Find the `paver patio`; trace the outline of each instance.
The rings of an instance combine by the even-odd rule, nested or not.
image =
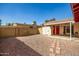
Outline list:
[[[0,39],[0,55],[4,55],[15,56],[60,56],[58,55],[63,56],[73,56],[71,55],[76,56],[74,55],[79,56],[79,40],[73,40],[69,41],[71,40],[66,40],[58,38],[53,37],[55,36],[50,37],[45,35],[33,35],[31,36],[17,37],[2,39]]]

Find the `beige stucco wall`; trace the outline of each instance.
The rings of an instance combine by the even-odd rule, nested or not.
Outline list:
[[[52,24],[51,26],[40,27],[39,30],[40,34],[44,34],[53,35],[53,26]],[[55,26],[60,26],[59,35],[64,35],[63,31],[64,33],[64,26],[69,26],[71,24],[56,24],[58,25],[54,25]],[[66,33],[66,35],[69,35],[69,33]],[[49,28],[48,29],[48,27],[49,27]]]
[[[78,32],[78,37],[79,35],[79,23],[75,23],[74,26],[74,33],[77,32]]]
[[[42,27],[39,27],[38,29],[40,34],[42,34]]]
[[[60,24],[60,35],[64,35],[64,32],[63,34],[64,30],[64,26],[70,26],[70,24],[66,23],[68,24]],[[67,35],[71,35],[70,34],[66,32],[65,34]]]
[[[51,35],[53,35],[53,26],[49,26],[51,27]]]
[[[63,30],[64,32],[64,26],[70,26],[70,24],[66,23],[68,24],[59,24],[60,28],[60,35],[64,35]],[[79,36],[79,23],[75,23],[73,24],[74,26],[74,35],[75,37],[75,32],[78,32],[78,38]],[[71,34],[66,32],[66,35],[70,35]],[[53,26],[53,25],[52,24],[52,26]],[[56,24],[56,26],[57,26],[57,25]],[[53,28],[52,27],[52,29],[53,29]]]
[[[69,26],[69,24],[57,24],[59,25],[54,25],[55,26],[59,26],[60,27],[59,31],[59,35],[64,35],[63,31],[64,33],[64,26]],[[53,26],[53,24],[51,27],[51,32],[53,36]],[[69,33],[65,33],[68,34],[69,36]]]
[[[63,31],[64,33],[64,26],[70,26],[70,24],[68,23],[66,24],[60,24],[55,26],[60,26],[60,32],[59,30],[60,34],[60,35],[64,35]],[[77,33],[78,31],[78,38],[79,36],[79,23],[75,23],[73,24],[74,26],[74,36],[76,31]],[[53,25],[50,26],[51,30],[49,31],[51,31],[51,35],[53,35]],[[42,35],[43,33],[42,32],[42,28],[41,26],[39,30]],[[69,35],[71,34],[66,32],[66,33],[64,34]],[[46,28],[45,30],[47,30]]]
[[[60,32],[59,30],[60,35],[63,35],[63,30],[64,32],[63,25],[60,25]]]
[[[49,26],[44,26],[46,27],[42,27],[42,34],[47,35],[51,35],[51,27]]]

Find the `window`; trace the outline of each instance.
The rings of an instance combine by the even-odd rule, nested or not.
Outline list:
[[[66,30],[65,28],[66,32],[66,33],[70,33],[70,26],[66,26]]]

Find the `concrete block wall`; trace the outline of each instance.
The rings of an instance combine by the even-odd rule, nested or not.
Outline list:
[[[12,37],[21,36],[25,36],[29,35],[38,34],[39,32],[37,26],[36,28],[24,27],[26,26],[22,27],[24,26],[20,27],[22,26],[18,27],[12,26],[7,26],[5,27],[0,27],[0,37]]]

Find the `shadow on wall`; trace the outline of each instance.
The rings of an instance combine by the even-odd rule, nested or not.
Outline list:
[[[22,42],[14,37],[14,38],[0,39],[0,55],[3,56],[42,56],[40,54],[33,50],[33,49]]]

